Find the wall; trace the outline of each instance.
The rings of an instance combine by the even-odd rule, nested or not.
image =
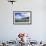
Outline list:
[[[46,17],[44,13],[45,13],[45,11],[43,7],[45,4],[43,6],[43,1],[41,0],[16,0],[16,4],[15,2],[13,5],[9,2],[6,0],[0,0],[0,40],[12,40],[10,39],[15,40],[15,38],[16,38],[18,33],[21,32],[25,32],[31,34],[31,38],[38,41],[42,40],[46,40],[45,35],[46,35],[45,31],[46,33],[45,29],[46,30],[45,26],[46,28],[46,25],[45,18],[46,20],[45,16]],[[11,12],[17,10],[15,11],[20,10],[20,11],[23,10],[28,11],[32,11],[32,25],[13,25],[13,14],[12,13],[14,12]]]

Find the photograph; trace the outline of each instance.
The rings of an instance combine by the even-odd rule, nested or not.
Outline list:
[[[13,24],[32,24],[32,12],[30,11],[13,11]]]

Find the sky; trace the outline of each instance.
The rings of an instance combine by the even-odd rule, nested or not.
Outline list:
[[[16,19],[20,19],[26,17],[30,17],[30,12],[24,13],[25,12],[21,12],[19,13],[15,13],[15,15]]]

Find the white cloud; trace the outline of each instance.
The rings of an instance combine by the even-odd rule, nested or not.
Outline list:
[[[22,17],[29,17],[30,15],[30,13],[26,13],[24,14],[25,13],[21,14],[25,16]]]

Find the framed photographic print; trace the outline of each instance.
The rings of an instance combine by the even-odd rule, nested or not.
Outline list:
[[[32,24],[32,11],[13,11],[13,24],[21,25],[24,24]]]

